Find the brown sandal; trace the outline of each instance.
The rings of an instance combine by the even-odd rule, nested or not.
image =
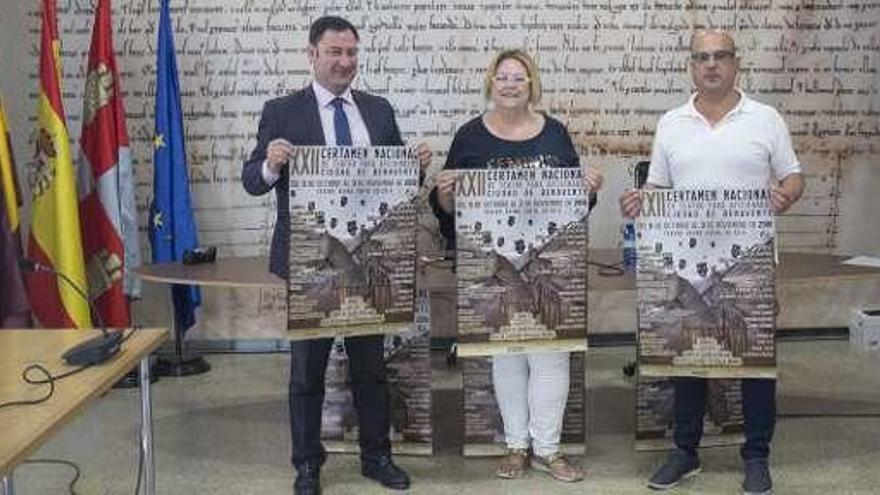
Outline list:
[[[497,477],[505,479],[513,479],[521,477],[529,466],[529,455],[527,449],[508,449],[507,453],[503,458],[496,472]]]
[[[545,457],[533,456],[534,461],[532,466],[536,469],[548,472],[554,479],[565,482],[576,482],[581,480],[585,477],[582,468],[578,465],[570,463],[560,451]]]

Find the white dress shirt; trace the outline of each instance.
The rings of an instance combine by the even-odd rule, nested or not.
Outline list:
[[[338,97],[314,80],[311,85],[316,99],[326,145],[331,146],[336,145],[336,139],[334,121],[335,109],[331,101]],[[353,146],[370,146],[371,144],[367,127],[355,102],[350,87],[338,96],[343,100],[343,109],[349,122]],[[268,160],[264,160],[262,168],[262,175],[265,182],[270,185],[274,184],[279,178],[279,174],[273,172],[268,168]]]

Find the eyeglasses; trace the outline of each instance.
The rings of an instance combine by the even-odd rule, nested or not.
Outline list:
[[[530,78],[528,76],[520,74],[505,74],[499,73],[492,78],[495,83],[504,84],[509,82],[518,85],[524,84],[529,82]]]
[[[696,63],[704,64],[709,62],[710,60],[719,63],[726,62],[733,59],[735,56],[735,52],[731,50],[718,50],[720,51],[708,52],[696,52],[691,54],[691,60]]]

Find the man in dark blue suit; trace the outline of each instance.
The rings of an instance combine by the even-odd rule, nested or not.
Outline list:
[[[255,148],[242,170],[242,184],[251,195],[263,195],[275,188],[277,200],[277,220],[273,234],[270,256],[270,272],[286,279],[288,275],[289,227],[287,162],[294,145],[352,145],[359,146],[404,145],[392,108],[386,99],[349,88],[357,72],[358,33],[350,22],[339,17],[325,16],[316,20],[310,27],[308,52],[314,78],[311,84],[293,94],[268,101],[263,109]],[[391,461],[389,433],[389,404],[386,372],[383,359],[383,336],[349,337],[345,342],[349,363],[349,373],[359,425],[359,437],[362,474],[389,488],[406,489],[410,483],[408,475]],[[320,468],[327,456],[320,439],[325,373],[332,338],[291,342],[290,422],[293,445],[292,461],[298,472],[294,486],[294,494],[320,494]],[[424,143],[417,147],[422,168],[430,164],[431,152]]]

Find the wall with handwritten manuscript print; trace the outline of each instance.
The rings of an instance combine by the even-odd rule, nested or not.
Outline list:
[[[266,254],[274,216],[270,197],[248,197],[237,182],[240,164],[253,145],[262,102],[300,87],[310,78],[305,49],[308,24],[325,12],[345,15],[359,27],[362,41],[358,87],[386,96],[397,109],[401,128],[408,140],[426,139],[436,151],[435,167],[442,163],[454,129],[486,107],[481,92],[483,71],[494,51],[505,46],[522,46],[537,57],[545,87],[543,108],[567,123],[587,161],[602,167],[608,179],[590,223],[593,246],[617,247],[620,223],[615,202],[632,164],[648,155],[654,126],[661,113],[685,100],[691,89],[687,71],[687,45],[690,27],[708,25],[734,30],[743,60],[740,86],[754,97],[777,107],[788,122],[809,182],[803,200],[779,222],[781,249],[848,252],[880,250],[880,231],[871,215],[880,208],[878,163],[880,130],[880,3],[867,0],[633,0],[628,2],[587,0],[493,0],[473,1],[393,0],[172,0],[194,199],[201,243],[219,246],[221,256]],[[114,24],[127,106],[142,217],[149,201],[157,0],[115,0]],[[30,154],[28,118],[35,113],[39,2],[3,2],[0,62],[0,85],[12,120],[15,151],[23,169]],[[78,136],[85,61],[92,21],[90,0],[58,0],[64,59],[65,101],[73,140]],[[225,327],[229,311],[210,302],[211,292],[200,326]],[[245,328],[260,333],[273,317],[255,309]]]

